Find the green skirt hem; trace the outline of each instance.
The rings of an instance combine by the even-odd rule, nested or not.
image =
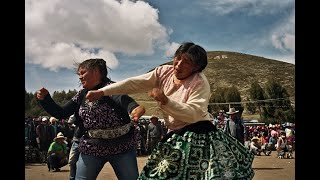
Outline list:
[[[138,179],[143,180],[155,180],[164,179],[181,180],[185,179],[204,180],[210,180],[219,179],[223,180],[232,179],[252,179],[254,175],[252,164],[254,157],[254,155],[238,141],[233,137],[228,134],[223,133],[220,129],[204,134],[197,134],[193,132],[187,131],[182,135],[173,134],[166,142],[160,142],[148,158],[146,163]]]

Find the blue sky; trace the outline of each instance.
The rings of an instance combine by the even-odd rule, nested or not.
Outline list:
[[[83,0],[70,0],[66,1],[52,0],[25,0],[25,85],[27,92],[33,92],[42,87],[47,88],[51,94],[55,91],[81,89],[73,64],[89,58],[102,58],[106,60],[109,67],[109,76],[112,80],[117,81],[133,76],[142,74],[159,65],[169,61],[179,44],[186,41],[191,41],[202,46],[208,51],[229,51],[245,53],[295,64],[295,0],[205,0],[197,1],[175,0],[151,0],[141,1],[97,0],[93,1]]]

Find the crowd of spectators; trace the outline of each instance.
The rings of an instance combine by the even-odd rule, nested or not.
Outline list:
[[[47,158],[48,150],[50,145],[54,140],[60,131],[66,138],[65,142],[67,145],[68,153],[70,148],[74,132],[74,126],[72,123],[68,123],[68,121],[63,119],[59,120],[54,117],[40,116],[41,117],[26,118],[25,121],[25,162],[39,163],[43,163],[47,162]]]
[[[271,151],[276,151],[279,155],[285,151],[294,151],[295,147],[295,124],[287,122],[282,124],[276,124],[254,123],[250,123],[250,121],[246,122],[247,121],[241,120],[244,125],[244,145],[254,153],[254,154],[259,156],[263,151],[266,155],[270,155]],[[229,118],[228,114],[221,110],[216,117],[213,117],[213,123],[219,128],[224,129],[225,125]],[[269,153],[266,151],[269,150]]]
[[[50,145],[59,132],[62,132],[66,138],[67,148],[70,149],[72,139],[74,132],[74,125],[63,119],[59,120],[53,117],[41,116],[40,117],[28,118],[25,119],[25,162],[35,163],[38,162],[47,162],[47,152]],[[264,148],[268,148],[272,151],[281,151],[279,143],[283,142],[294,150],[295,146],[295,124],[291,123],[279,124],[259,124],[259,125],[247,123],[244,130],[244,145],[256,155],[260,155]],[[156,116],[151,116],[150,119],[143,119],[134,124],[140,133],[140,138],[136,145],[136,151],[138,156],[143,155],[149,155],[153,149],[157,141],[158,141],[167,133],[167,129],[163,122]],[[213,117],[212,123],[216,125],[218,128],[223,129],[228,119],[228,115],[221,112],[217,117]],[[282,143],[282,147],[287,147]],[[280,135],[284,133],[284,137]]]

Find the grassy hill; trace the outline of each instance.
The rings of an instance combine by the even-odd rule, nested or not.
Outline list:
[[[249,89],[253,81],[258,81],[262,89],[267,81],[268,77],[273,77],[277,79],[287,91],[290,95],[290,99],[293,103],[295,99],[295,66],[296,65],[280,61],[252,55],[234,52],[218,51],[211,51],[207,53],[208,57],[208,65],[204,71],[204,72],[207,77],[210,84],[211,90],[213,93],[219,87],[230,87],[234,84],[238,89],[242,97],[242,101],[249,96]],[[130,95],[137,100],[141,104],[145,106],[147,111],[145,115],[157,114],[161,117],[163,115],[159,114],[157,106],[155,102],[152,98],[148,97],[147,93],[139,93],[139,94]],[[249,119],[259,119],[258,116],[249,116],[248,114]],[[166,64],[170,64],[173,62],[168,62]],[[242,115],[246,117],[246,114]]]

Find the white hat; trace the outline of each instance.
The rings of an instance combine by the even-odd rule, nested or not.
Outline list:
[[[54,140],[62,138],[65,140],[66,140],[66,136],[65,138],[62,132],[59,132],[55,138],[54,139]]]
[[[150,117],[150,120],[154,118],[156,118],[158,121],[159,118],[157,116],[153,115]]]
[[[290,123],[288,122],[284,125],[287,127],[291,127]]]
[[[47,117],[43,117],[42,120],[43,121],[48,121],[48,118]]]
[[[59,119],[57,119],[54,117],[50,117],[50,123],[51,123],[58,120]]]
[[[238,113],[240,111],[236,111],[235,108],[229,108],[229,112],[226,112],[226,114],[230,114],[228,115]]]

